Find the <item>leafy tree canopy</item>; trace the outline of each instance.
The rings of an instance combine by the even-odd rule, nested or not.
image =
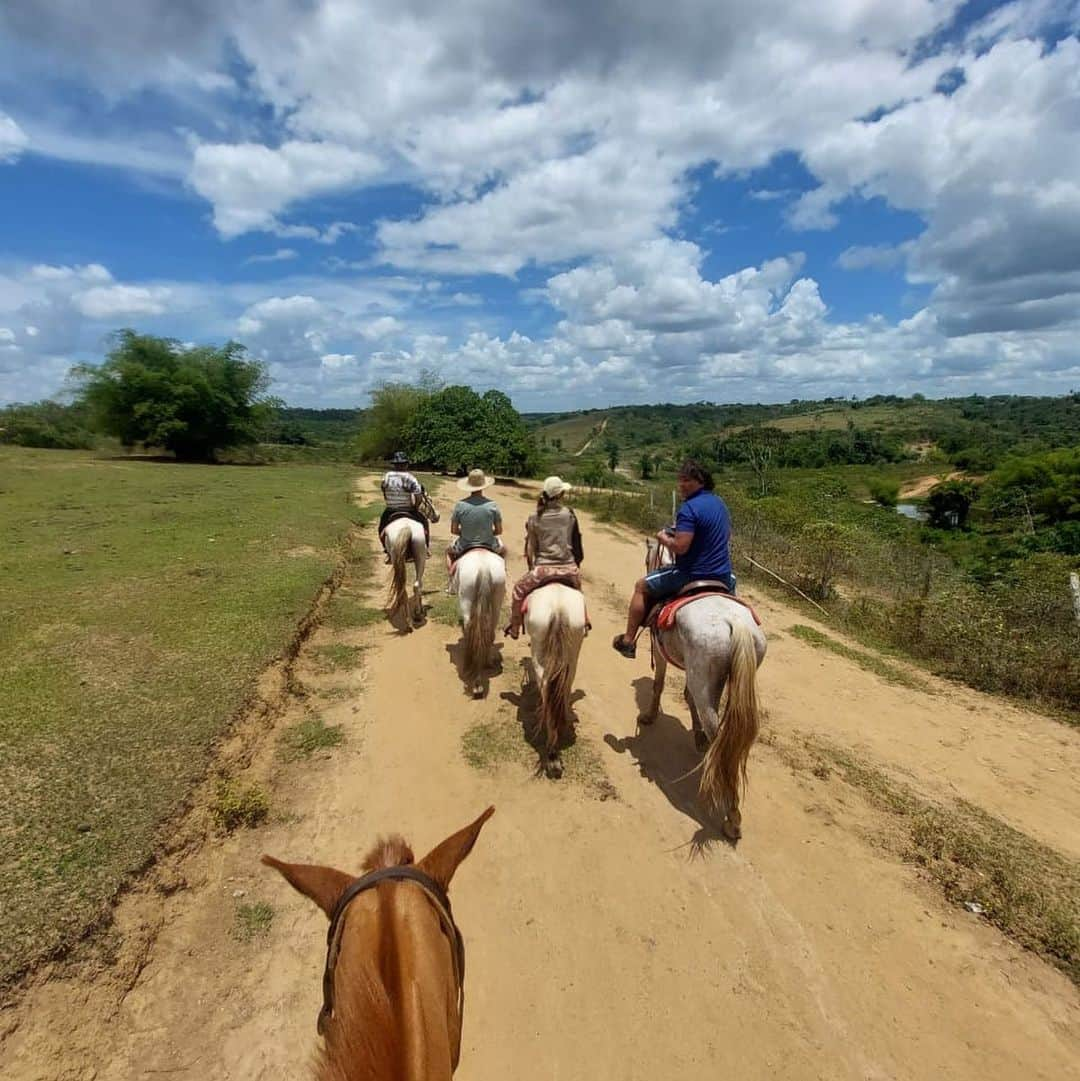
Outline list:
[[[967,480],[947,480],[934,486],[928,494],[926,504],[928,520],[931,525],[940,528],[963,528],[966,523],[969,511],[978,491],[976,485]]]
[[[467,386],[450,386],[427,396],[421,401],[404,432],[404,442],[414,462],[457,473],[476,467],[512,476],[527,474],[535,470],[538,464],[538,451],[533,437],[505,394],[491,389],[481,396]]]
[[[183,460],[213,461],[217,450],[256,441],[277,405],[265,396],[270,380],[262,363],[247,358],[243,345],[230,341],[220,348],[208,347],[187,348],[177,341],[124,330],[117,333],[114,346],[102,365],[81,365],[72,371],[81,386],[80,399],[89,409],[99,429],[118,438],[125,447],[139,445],[164,448]]]
[[[366,411],[363,427],[357,439],[357,450],[360,458],[367,461],[386,460],[396,451],[405,449],[405,435],[417,411],[424,402],[443,388],[443,384],[435,373],[424,371],[416,383],[388,381],[377,385],[371,392],[371,407]]]
[[[1049,525],[1080,520],[1080,448],[1072,448],[1008,459],[992,472],[986,483],[983,500],[996,517],[1008,517],[1022,513],[1041,523]]]
[[[14,404],[0,409],[0,442],[30,447],[56,449],[86,449],[94,447],[94,436],[90,428],[90,419],[85,408],[46,400],[29,404]]]

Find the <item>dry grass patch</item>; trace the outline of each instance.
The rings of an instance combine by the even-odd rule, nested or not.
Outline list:
[[[507,718],[478,722],[465,731],[462,738],[462,754],[468,764],[477,770],[491,774],[508,765],[517,766],[534,773],[539,773],[538,760],[538,744],[531,743],[524,732],[521,721]],[[580,735],[571,746],[562,749],[561,754],[564,767],[564,775],[560,783],[571,783],[583,788],[590,796],[602,800],[617,798],[617,792],[607,776],[596,748]]]
[[[227,832],[243,827],[251,828],[260,824],[267,819],[270,809],[269,798],[263,789],[257,784],[244,785],[235,780],[226,780],[219,784],[210,807],[211,815],[216,825]]]
[[[306,719],[286,729],[283,733],[280,740],[284,757],[288,760],[309,759],[316,751],[325,750],[340,745],[344,740],[344,734],[340,725],[327,725],[321,717],[315,716]]]
[[[894,816],[901,828],[896,846],[903,858],[922,867],[950,901],[981,915],[1014,940],[1045,958],[1080,986],[1080,864],[1020,832],[970,803],[959,801],[949,806],[933,803],[846,750],[816,739],[804,739],[801,750],[773,743],[793,766],[809,770],[824,780],[835,770],[844,781],[861,791],[874,806]]]
[[[332,642],[313,647],[309,651],[315,668],[321,672],[332,672],[357,667],[365,647],[337,642]]]
[[[238,904],[235,911],[232,935],[239,942],[248,943],[268,935],[274,919],[274,910],[270,904],[264,901]]]
[[[887,682],[893,683],[926,693],[934,693],[927,682],[889,663],[878,655],[855,649],[807,625],[797,624],[790,628],[790,632],[793,636],[818,648],[822,648],[853,662],[865,670],[873,673]],[[775,633],[768,636],[772,638],[780,637]]]
[[[322,625],[335,630],[355,630],[382,622],[385,618],[385,612],[354,597],[339,591],[330,602]]]

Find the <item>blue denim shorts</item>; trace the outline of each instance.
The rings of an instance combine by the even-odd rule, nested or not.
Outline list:
[[[650,599],[655,602],[673,597],[685,586],[694,580],[688,572],[673,564],[650,573],[645,576],[645,583]],[[718,580],[726,582],[730,590],[734,592],[734,576],[729,574],[716,576]]]

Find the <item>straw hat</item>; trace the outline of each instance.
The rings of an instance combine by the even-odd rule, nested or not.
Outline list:
[[[495,478],[491,476],[486,476],[482,469],[474,469],[469,472],[468,476],[461,479],[457,482],[458,488],[467,491],[478,492],[495,483]]]
[[[544,480],[543,489],[543,493],[549,499],[558,498],[571,490],[572,486],[564,481],[558,476],[550,476]]]

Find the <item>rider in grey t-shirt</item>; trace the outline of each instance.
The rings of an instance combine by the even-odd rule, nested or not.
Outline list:
[[[496,503],[478,491],[455,505],[451,520],[451,530],[457,534],[451,548],[455,557],[471,548],[482,547],[497,551],[502,548],[498,536],[502,529],[501,513]]]
[[[455,537],[447,552],[447,562],[449,577],[447,592],[456,593],[456,577],[455,562],[470,548],[486,548],[505,557],[505,549],[499,537],[502,531],[501,513],[496,503],[483,494],[483,489],[494,483],[494,479],[485,475],[482,469],[474,469],[457,484],[471,495],[457,502],[451,518],[451,532]]]

